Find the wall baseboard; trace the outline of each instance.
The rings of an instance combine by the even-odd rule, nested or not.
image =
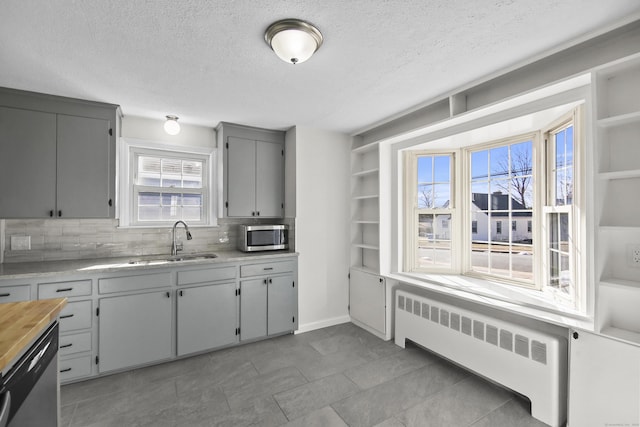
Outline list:
[[[307,332],[327,327],[334,326],[339,324],[346,323],[351,321],[349,314],[344,316],[341,316],[314,322],[302,324],[299,325],[298,330],[294,332],[297,334]]]

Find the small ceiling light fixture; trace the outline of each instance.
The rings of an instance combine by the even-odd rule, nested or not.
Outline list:
[[[178,117],[174,115],[167,115],[166,120],[164,124],[164,129],[167,134],[172,135],[177,135],[180,131],[180,125],[178,122]]]
[[[319,49],[323,42],[323,37],[319,30],[313,25],[305,21],[297,19],[285,19],[273,23],[267,29],[264,37],[266,42],[276,54],[280,58],[284,61],[293,64],[301,63],[307,60]]]

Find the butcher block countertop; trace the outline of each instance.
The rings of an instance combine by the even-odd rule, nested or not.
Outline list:
[[[4,372],[9,363],[15,358],[33,341],[44,331],[47,326],[53,322],[66,304],[66,298],[51,299],[6,303],[0,304],[0,371]]]

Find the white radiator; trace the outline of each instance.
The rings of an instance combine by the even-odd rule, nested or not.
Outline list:
[[[396,293],[395,328],[395,343],[404,348],[406,338],[474,372],[525,396],[531,401],[531,412],[533,417],[554,427],[562,426],[566,420],[567,382],[567,338],[547,334],[461,308],[446,304],[398,289]]]

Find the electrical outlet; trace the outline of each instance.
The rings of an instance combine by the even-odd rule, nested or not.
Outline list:
[[[11,250],[14,251],[26,250],[30,250],[31,248],[30,236],[22,236],[12,235],[10,239],[11,246]]]
[[[631,266],[636,267],[640,267],[640,245],[634,245],[630,244],[627,248],[628,264]]]

